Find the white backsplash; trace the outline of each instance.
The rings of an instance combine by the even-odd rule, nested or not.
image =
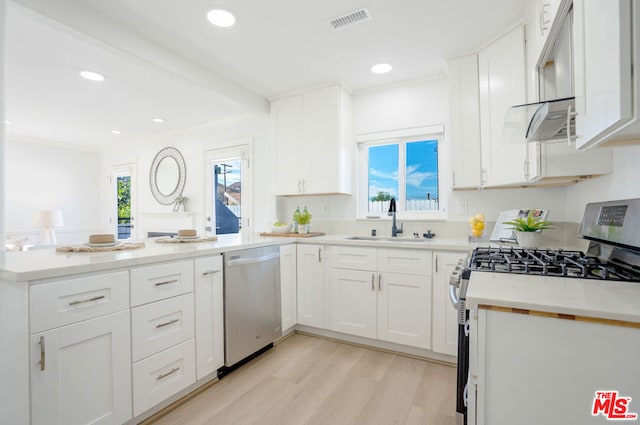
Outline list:
[[[371,235],[371,230],[376,229],[376,236],[391,236],[391,220],[313,220],[309,231],[316,232],[324,232],[328,234],[341,235],[367,236]],[[401,220],[397,223],[403,223],[404,233],[400,237],[412,237],[416,232],[420,237],[429,230],[438,238],[455,239],[466,238],[469,225],[465,222],[403,221]],[[587,242],[579,238],[579,223],[559,222],[554,223],[554,229],[542,231],[543,248],[554,248],[563,247],[584,250],[587,246]],[[486,222],[487,236],[489,236],[496,222]]]

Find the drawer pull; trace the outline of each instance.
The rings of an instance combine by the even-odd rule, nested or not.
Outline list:
[[[156,328],[160,328],[171,325],[172,324],[179,322],[179,319],[176,318],[176,319],[171,320],[167,322],[156,325]]]
[[[157,286],[162,286],[178,282],[178,279],[174,279],[172,280],[155,283],[154,286],[159,287]]]
[[[221,271],[219,270],[210,270],[205,272],[204,273],[203,271],[202,276],[206,276],[218,273]]]
[[[156,380],[160,380],[167,377],[180,370],[180,367],[176,367],[166,373],[158,375],[156,379]]]
[[[45,340],[44,336],[40,336],[39,340],[40,350],[40,362],[39,360],[40,367],[40,371],[44,371],[45,369],[45,359],[46,355],[45,350]]]
[[[79,300],[73,301],[68,303],[69,306],[72,306],[87,303],[100,300],[105,298],[104,294],[99,296],[97,296],[87,299],[83,300]]]

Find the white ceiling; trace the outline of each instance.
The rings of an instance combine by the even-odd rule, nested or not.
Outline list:
[[[98,147],[121,141],[140,141],[163,132],[176,131],[225,119],[242,113],[255,112],[255,103],[242,101],[248,97],[211,88],[227,85],[246,89],[259,99],[329,83],[340,82],[356,90],[444,72],[444,58],[471,52],[523,19],[527,0],[367,0],[326,0],[313,2],[297,0],[109,0],[14,0],[8,14],[7,116],[12,122],[7,129],[9,134]],[[148,60],[129,50],[133,36],[162,47],[178,61],[185,61],[207,71],[214,84],[202,84],[203,78],[177,77],[175,70],[150,65]],[[371,12],[373,20],[335,31],[328,26],[329,19],[364,6]],[[212,27],[206,19],[206,12],[215,7],[226,8],[236,15],[237,25],[228,29]],[[97,40],[76,31],[93,32],[93,27],[80,28],[82,22],[96,22],[95,28],[113,25],[111,40]],[[106,74],[107,80],[101,83],[92,83],[78,78],[77,73],[87,67]],[[394,68],[388,75],[374,75],[368,69],[377,62],[389,62]],[[32,13],[24,13],[28,8],[52,16],[66,25],[57,25]],[[152,116],[165,116],[168,121],[161,125],[150,122]],[[91,21],[81,14],[99,16],[103,21]],[[116,137],[109,132],[118,128],[125,133]],[[128,39],[118,36],[126,30]]]

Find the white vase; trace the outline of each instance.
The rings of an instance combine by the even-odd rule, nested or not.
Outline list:
[[[309,232],[309,224],[298,224],[298,234],[308,234]]]
[[[539,247],[540,243],[541,232],[526,232],[516,231],[516,238],[519,246],[523,248],[535,248]]]

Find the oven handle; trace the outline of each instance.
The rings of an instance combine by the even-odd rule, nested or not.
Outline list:
[[[459,299],[456,291],[456,287],[452,284],[450,284],[449,289],[449,297],[452,304],[455,309],[458,309],[459,305]]]

